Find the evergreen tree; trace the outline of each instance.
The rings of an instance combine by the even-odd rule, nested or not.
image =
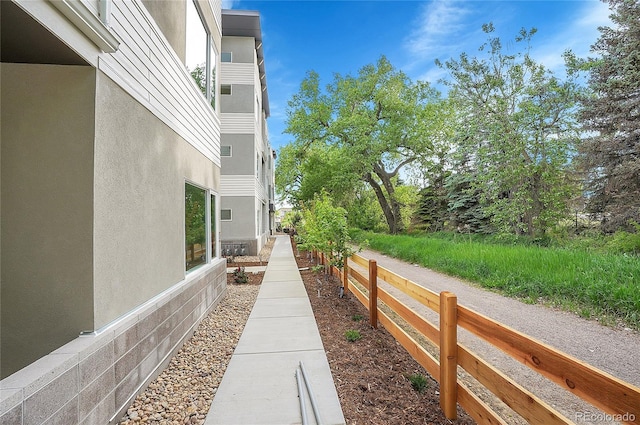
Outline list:
[[[589,84],[592,94],[583,100],[581,115],[585,130],[594,135],[584,141],[580,150],[582,163],[587,173],[588,211],[600,214],[604,231],[614,231],[621,228],[632,228],[632,221],[640,222],[640,0],[609,0],[613,27],[600,27],[600,37],[592,47],[592,52],[597,53],[599,57],[575,62],[575,66],[589,71]]]
[[[480,190],[473,184],[477,179],[477,173],[464,165],[458,172],[453,174],[448,177],[445,183],[445,188],[447,192],[448,206],[448,210],[450,219],[449,226],[459,232],[466,233],[483,233],[488,234],[494,231],[491,225],[491,217],[486,211],[482,203]]]
[[[446,175],[444,174],[430,184],[419,191],[419,199],[413,225],[414,229],[425,230],[431,232],[435,232],[444,230],[449,216],[447,193],[444,183]]]

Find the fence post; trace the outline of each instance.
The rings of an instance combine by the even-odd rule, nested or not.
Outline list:
[[[343,271],[343,283],[344,293],[346,294],[348,290],[348,258],[346,257],[344,258]]]
[[[377,311],[377,264],[376,260],[369,260],[369,302],[370,324],[374,329],[377,329],[378,316]]]
[[[447,291],[440,292],[440,405],[447,419],[454,420],[457,418],[457,310],[457,296]]]

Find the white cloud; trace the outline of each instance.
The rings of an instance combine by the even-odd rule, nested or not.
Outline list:
[[[265,67],[267,68],[267,72],[272,73],[281,72],[281,70],[285,70],[286,69],[281,60],[277,57],[271,57],[267,55],[266,59],[265,57],[266,62]],[[269,50],[267,53],[271,53]]]
[[[437,84],[438,79],[446,77],[447,71],[439,68],[435,64],[436,58],[444,61],[457,56],[471,45],[477,48],[477,42],[482,33],[481,30],[482,10],[488,8],[483,3],[468,1],[435,0],[424,3],[418,18],[413,23],[413,29],[404,40],[403,46],[407,54],[406,62],[402,67],[412,78],[427,81],[441,90],[444,89]]]
[[[596,28],[599,26],[604,26],[612,24],[609,16],[611,12],[608,7],[608,5],[600,1],[588,1],[590,2],[585,2],[586,6],[576,20],[576,26],[584,28]]]
[[[449,51],[453,46],[459,34],[467,29],[464,20],[470,11],[461,5],[463,4],[444,0],[437,0],[432,2],[426,3],[419,18],[416,22],[417,27],[409,36],[405,41],[405,48],[414,55],[421,57],[428,57],[433,58],[445,51]]]
[[[448,76],[448,72],[446,69],[442,69],[434,65],[429,67],[423,68],[423,73],[419,75],[414,79],[430,83],[430,85],[438,90],[442,91],[445,89],[438,82],[439,80],[444,79]]]
[[[407,63],[403,68],[415,78],[436,83],[439,78],[446,78],[446,71],[433,65],[436,58],[444,61],[465,51],[474,56],[481,43],[486,40],[486,35],[481,30],[481,24],[493,21],[497,31],[495,35],[501,37],[507,49],[514,38],[512,33],[502,33],[517,20],[519,11],[517,3],[499,1],[494,2],[458,1],[437,0],[424,4],[418,19],[413,24],[413,29],[405,39],[403,47],[408,54]],[[533,37],[531,54],[534,59],[559,76],[564,73],[564,61],[562,54],[567,50],[571,50],[580,57],[587,57],[591,46],[599,37],[598,27],[610,25],[608,5],[598,0],[574,1],[569,13],[563,20],[560,28],[552,32],[539,32]]]
[[[279,102],[274,102],[270,101],[269,103],[270,109],[270,117],[275,119],[279,121],[284,121],[287,117],[286,110],[284,110]]]

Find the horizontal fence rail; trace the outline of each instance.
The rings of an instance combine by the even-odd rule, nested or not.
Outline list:
[[[531,424],[550,425],[573,423],[548,404],[457,341],[457,327],[461,327],[498,348],[511,357],[606,413],[620,423],[640,424],[640,389],[579,360],[481,314],[457,304],[456,295],[446,292],[438,294],[394,273],[355,253],[345,263],[342,271],[332,266],[328,271],[342,281],[344,290],[352,293],[369,311],[371,326],[376,327],[380,323],[440,385],[440,406],[448,419],[456,419],[458,404],[480,424],[507,424],[502,418],[457,378],[457,366],[462,368],[488,390]],[[439,327],[432,323],[378,284],[379,279],[439,314]],[[399,317],[418,335],[425,338],[439,349],[439,360],[431,354],[416,339],[383,310],[378,307],[378,301],[384,303],[392,313]],[[351,264],[367,269],[366,273],[359,272]],[[326,257],[316,255],[322,262]]]

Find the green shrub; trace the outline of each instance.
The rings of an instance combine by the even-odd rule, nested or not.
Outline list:
[[[235,269],[233,273],[234,277],[234,281],[237,283],[247,283],[248,281],[248,276],[245,271],[245,267],[239,267]]]
[[[411,387],[412,385],[413,389],[420,393],[424,392],[424,390],[428,388],[428,379],[423,375],[419,373],[415,373],[406,377],[411,383]]]
[[[607,241],[606,247],[613,252],[635,254],[640,254],[640,224],[633,222],[631,223],[635,228],[635,232],[629,232],[622,230],[618,230],[608,242]]]
[[[362,338],[362,337],[359,331],[357,330],[347,330],[344,334],[348,342],[354,342]]]

